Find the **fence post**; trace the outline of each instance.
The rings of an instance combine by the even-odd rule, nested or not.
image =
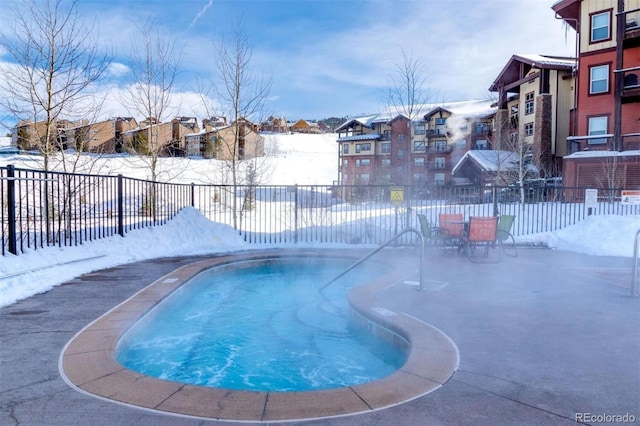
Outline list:
[[[191,191],[190,195],[191,199],[191,207],[195,207],[195,184],[193,183],[191,183]]]
[[[294,243],[298,243],[298,184],[295,184],[294,189],[295,187],[294,202]]]
[[[118,234],[124,238],[124,226],[123,197],[123,175],[118,173],[117,178],[117,210],[118,230]]]
[[[15,195],[15,169],[13,165],[7,165],[7,199],[8,203],[7,207],[8,229],[8,249],[10,253],[17,255],[17,248],[16,219],[16,215],[15,208],[16,210]]]

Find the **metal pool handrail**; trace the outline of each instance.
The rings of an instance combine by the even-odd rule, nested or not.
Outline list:
[[[632,275],[630,294],[632,296],[637,296],[636,291],[636,285],[637,267],[639,251],[640,235],[640,229],[636,233],[635,239],[633,256]]]
[[[380,251],[385,247],[406,233],[415,233],[419,237],[421,244],[421,249],[419,262],[420,280],[419,278],[420,286],[420,290],[424,290],[423,283],[423,264],[425,245],[425,241],[421,232],[414,228],[407,228],[397,234],[389,240],[381,245],[373,251],[357,261],[343,272],[321,287],[318,291],[321,293],[328,286],[333,283],[359,265]]]

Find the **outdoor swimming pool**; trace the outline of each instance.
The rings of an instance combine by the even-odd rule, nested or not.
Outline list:
[[[375,336],[355,321],[347,300],[347,292],[353,287],[373,280],[388,271],[388,267],[373,263],[365,263],[327,287],[321,294],[318,289],[345,270],[354,261],[331,258],[295,258],[291,257],[240,262],[215,267],[199,273],[175,291],[133,326],[121,339],[116,350],[116,360],[127,368],[148,376],[189,384],[239,390],[282,392],[329,389],[371,382],[392,374],[405,363],[408,352],[388,341]]]

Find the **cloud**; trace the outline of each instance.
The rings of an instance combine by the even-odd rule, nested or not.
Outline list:
[[[116,62],[112,62],[109,66],[108,69],[108,73],[112,76],[117,78],[122,77],[130,73],[130,69],[127,65],[120,63]]]

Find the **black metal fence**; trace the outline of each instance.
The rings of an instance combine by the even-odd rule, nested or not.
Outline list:
[[[622,202],[620,189],[599,191],[596,205],[589,208],[585,203],[585,188],[545,187],[399,187],[378,185],[342,186],[293,185],[289,186],[209,185],[162,183],[116,176],[73,174],[22,169],[8,166],[0,169],[2,208],[0,214],[2,225],[2,254],[23,252],[50,246],[73,246],[84,242],[116,235],[124,236],[131,230],[164,224],[185,207],[193,206],[210,220],[232,226],[247,242],[262,244],[301,243],[380,244],[407,227],[419,228],[417,214],[425,214],[428,220],[436,225],[439,213],[462,213],[465,217],[510,214],[516,215],[513,232],[517,236],[555,230],[577,223],[590,214],[640,215],[640,206]]]

